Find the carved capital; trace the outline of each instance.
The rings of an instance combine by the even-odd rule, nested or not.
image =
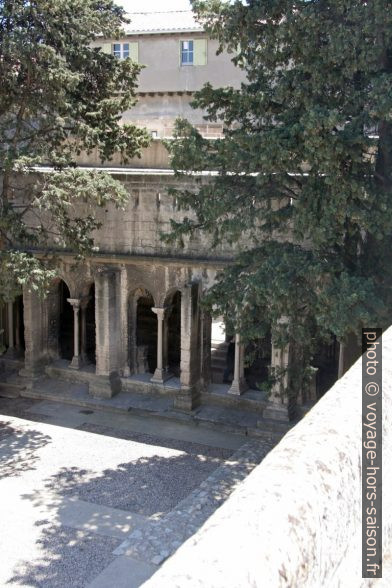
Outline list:
[[[157,315],[158,319],[159,320],[163,321],[168,315],[172,309],[172,307],[170,306],[166,306],[164,307],[152,307],[151,310]]]
[[[74,310],[74,312],[77,312],[81,306],[81,299],[73,298],[67,298],[67,301],[70,303]]]

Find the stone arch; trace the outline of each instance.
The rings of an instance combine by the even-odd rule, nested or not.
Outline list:
[[[129,356],[129,365],[131,374],[139,374],[148,373],[153,374],[156,367],[157,345],[157,325],[156,316],[151,309],[155,306],[155,300],[153,295],[150,290],[143,286],[138,286],[129,294],[128,309]]]

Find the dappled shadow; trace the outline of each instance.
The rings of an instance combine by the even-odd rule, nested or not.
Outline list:
[[[20,562],[16,571],[6,585],[26,586],[37,588],[81,588],[89,584],[114,558],[112,552],[118,546],[119,540],[55,524],[43,527],[41,538],[38,542],[42,551],[42,555],[40,559],[32,561],[27,560]],[[112,585],[115,586],[115,579]]]
[[[0,421],[0,479],[11,476],[17,476],[29,470],[36,469],[36,463],[40,458],[38,454],[38,450],[51,442],[51,437],[39,431],[19,427],[10,421]]]
[[[55,475],[50,478],[45,485],[46,489],[64,497],[76,495],[82,500],[100,505],[129,511],[146,516],[157,515],[163,515],[175,507],[177,503],[193,490],[214,470],[221,464],[220,459],[198,455],[183,454],[176,456],[165,457],[159,456],[143,457],[131,462],[119,464],[116,469],[107,469],[103,471],[102,475],[96,476],[93,472],[76,468],[63,468]]]
[[[37,588],[68,588],[72,586],[84,587],[105,568],[114,557],[111,553],[131,531],[144,523],[147,514],[158,518],[172,509],[221,464],[220,459],[198,455],[183,455],[142,457],[105,470],[99,475],[90,470],[75,467],[63,468],[46,480],[45,491],[25,494],[23,498],[38,507],[44,504],[50,509],[51,515],[34,523],[42,530],[39,542],[42,554],[39,560],[20,562],[9,583]],[[121,525],[116,517],[119,513],[125,521],[124,535],[118,537]],[[109,511],[99,505],[131,512]],[[73,510],[79,509],[78,517],[72,516]]]

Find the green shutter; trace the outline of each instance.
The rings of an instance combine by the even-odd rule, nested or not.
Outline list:
[[[101,46],[101,50],[103,53],[110,54],[112,53],[112,44],[110,43],[105,43]]]
[[[135,63],[139,63],[138,44],[138,42],[130,42],[129,45],[129,56]]]
[[[202,66],[207,64],[207,39],[194,39],[194,66]]]

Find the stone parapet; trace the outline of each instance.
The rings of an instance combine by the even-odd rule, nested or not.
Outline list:
[[[361,568],[361,458],[362,453],[361,424],[361,359],[336,383],[298,425],[293,428],[210,519],[180,548],[144,586],[148,588],[163,587],[243,588],[247,586],[275,588],[310,588],[325,586],[338,587],[378,585],[378,580],[363,580]],[[383,537],[384,553],[391,546],[392,538],[392,457],[392,328],[383,335]]]

